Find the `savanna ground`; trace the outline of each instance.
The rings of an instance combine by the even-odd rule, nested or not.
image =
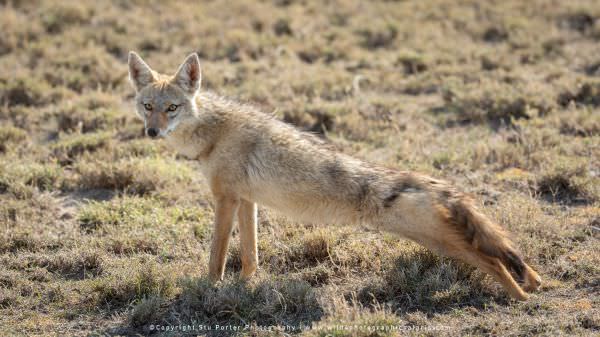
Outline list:
[[[173,1],[1,1],[0,15],[0,325],[3,335],[113,335],[152,334],[149,324],[318,325],[352,324],[424,327],[422,331],[304,330],[300,336],[350,335],[373,336],[409,334],[432,335],[592,335],[600,330],[600,5],[595,1],[285,1],[209,1],[196,4]],[[254,105],[308,131],[317,133],[341,151],[381,164],[419,171],[451,180],[473,195],[487,214],[510,230],[523,253],[544,279],[544,285],[528,302],[513,302],[490,278],[458,262],[436,256],[408,241],[349,227],[315,227],[294,222],[267,209],[259,209],[259,274],[248,284],[236,280],[241,265],[235,232],[224,281],[213,288],[206,280],[212,218],[211,196],[194,163],[176,157],[160,143],[143,138],[141,121],[135,117],[126,65],[127,51],[136,50],[158,71],[173,72],[186,54],[197,51],[203,63],[203,87]],[[257,336],[280,334],[256,331]],[[212,331],[209,335],[232,334]]]

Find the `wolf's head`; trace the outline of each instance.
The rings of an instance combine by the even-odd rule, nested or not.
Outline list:
[[[179,124],[194,117],[197,113],[195,97],[200,87],[201,79],[201,72],[199,59],[196,53],[189,55],[182,64],[174,76],[165,76],[154,71],[134,52],[130,52],[128,60],[129,76],[131,82],[136,91],[136,111],[144,120],[146,134],[153,138],[166,136],[175,130]]]

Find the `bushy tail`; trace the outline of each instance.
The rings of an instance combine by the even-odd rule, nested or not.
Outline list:
[[[458,195],[451,200],[447,200],[446,206],[449,212],[449,220],[464,237],[467,243],[474,248],[476,252],[482,254],[484,259],[498,259],[507,270],[510,271],[514,280],[521,284],[521,288],[527,291],[532,291],[537,289],[541,285],[541,280],[538,274],[529,266],[525,263],[517,249],[515,249],[506,232],[498,225],[477,210],[470,199],[462,195]]]

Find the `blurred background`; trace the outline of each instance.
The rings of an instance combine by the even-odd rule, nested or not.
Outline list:
[[[594,0],[476,1],[472,0],[390,1],[100,1],[0,0],[0,266],[0,325],[13,334],[150,334],[150,324],[300,324],[360,322],[369,325],[447,327],[436,334],[589,334],[599,329],[600,133],[600,4]],[[231,247],[226,279],[220,287],[210,287],[205,279],[212,220],[211,196],[194,162],[178,158],[160,143],[143,139],[142,124],[133,111],[133,90],[127,80],[127,51],[136,50],[157,72],[173,73],[186,55],[197,51],[202,63],[202,90],[210,90],[257,107],[320,137],[338,150],[379,164],[426,173],[449,180],[475,196],[482,209],[514,234],[515,240],[546,282],[540,293],[527,303],[511,303],[492,281],[462,264],[436,256],[407,241],[346,227],[318,228],[296,222],[261,208],[259,238],[261,271],[250,285],[236,281],[240,265],[236,233]],[[326,329],[304,330],[303,335],[325,336]],[[401,332],[364,332],[364,336],[395,335]]]

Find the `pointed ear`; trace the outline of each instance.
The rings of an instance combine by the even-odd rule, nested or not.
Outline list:
[[[136,91],[140,90],[149,84],[155,81],[154,73],[151,69],[141,58],[136,52],[130,51],[128,56],[129,76],[130,80]]]
[[[201,81],[201,71],[199,58],[196,53],[191,53],[185,60],[179,68],[174,78],[173,77],[173,82],[176,84],[187,93],[192,96],[196,94],[200,87]]]

